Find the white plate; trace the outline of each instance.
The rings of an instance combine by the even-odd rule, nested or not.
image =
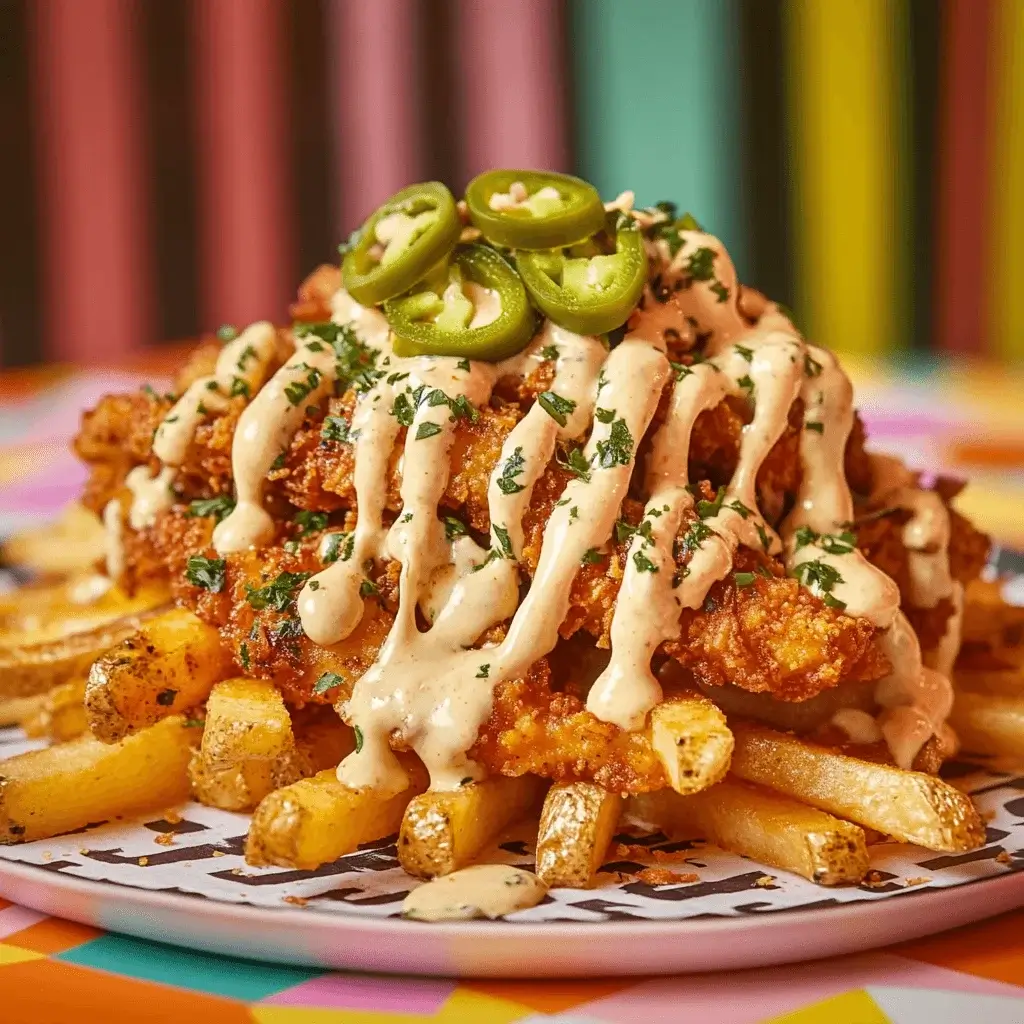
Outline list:
[[[1024,777],[975,773],[961,781],[990,816],[987,846],[964,856],[947,856],[892,843],[872,847],[875,884],[830,890],[699,843],[671,843],[663,837],[642,840],[645,846],[674,851],[680,859],[670,869],[695,874],[699,880],[655,887],[637,882],[630,851],[611,850],[598,886],[589,890],[554,890],[544,904],[498,922],[428,925],[405,921],[397,916],[411,881],[397,865],[393,840],[383,840],[313,872],[248,868],[241,855],[247,817],[190,804],[180,810],[181,818],[111,823],[50,840],[0,848],[0,895],[33,909],[111,930],[226,955],[329,968],[440,975],[522,977],[676,973],[761,966],[859,951],[954,927],[1024,905]],[[525,828],[502,837],[489,857],[529,866],[532,860],[530,831]],[[0,758],[27,746],[15,733],[0,731]]]

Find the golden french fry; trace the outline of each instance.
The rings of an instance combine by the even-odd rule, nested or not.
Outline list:
[[[310,871],[354,851],[362,844],[393,834],[398,829],[409,800],[426,788],[426,774],[417,761],[417,767],[406,764],[412,784],[402,792],[383,794],[371,789],[353,790],[339,781],[335,769],[328,769],[271,793],[258,805],[252,819],[246,846],[246,861],[254,866],[275,865]]]
[[[66,575],[85,570],[104,556],[104,531],[98,517],[78,502],[71,502],[56,520],[33,529],[26,530],[4,541],[2,553],[5,562],[31,569],[41,575]]]
[[[957,693],[949,722],[959,737],[965,754],[975,753],[1024,762],[1024,694],[1017,696],[969,693],[961,689]]]
[[[61,684],[44,697],[41,710],[42,728],[45,735],[55,742],[64,742],[79,736],[88,731],[88,725],[84,705],[84,699],[86,683],[84,677]]]
[[[656,706],[650,713],[651,745],[659,757],[673,789],[682,794],[697,792],[719,781],[727,772],[733,748],[733,738],[723,713],[707,698],[696,694],[670,700]]]
[[[997,695],[1024,700],[1024,667],[1018,668],[1014,667],[1003,670],[989,669],[956,669],[954,675],[956,689],[961,692]]]
[[[97,658],[133,634],[148,615],[132,615],[81,633],[76,633],[46,642],[20,645],[0,650],[0,697],[30,696],[44,693],[56,686],[78,676],[84,676]]]
[[[406,810],[399,835],[398,854],[403,868],[414,876],[428,878],[448,874],[467,864],[507,825],[526,814],[538,802],[545,781],[531,775],[514,778],[493,776],[480,782],[469,783],[454,791],[431,791],[412,799]]]
[[[776,868],[794,872],[824,886],[858,883],[868,870],[869,863],[865,832],[860,827],[794,800],[750,784],[726,779],[706,790],[684,797],[668,790],[630,797],[627,813],[641,820],[655,824],[674,838],[703,838],[723,848]]]
[[[0,845],[42,839],[97,822],[150,809],[169,806],[188,798],[187,768],[191,744],[199,739],[197,730],[188,728],[180,717],[173,717],[111,746],[88,736],[41,750],[33,751],[0,762]]]
[[[860,760],[792,736],[748,723],[732,723],[736,743],[731,770],[739,778],[762,785],[901,840],[939,851],[956,852],[975,848],[983,843],[986,830],[970,798],[936,777]]]
[[[37,715],[42,705],[45,695],[24,697],[16,697],[0,700],[0,727],[18,726]]]
[[[553,784],[546,795],[540,819],[536,852],[536,873],[548,887],[582,888],[587,886],[599,868],[616,828],[624,801],[620,795],[611,793],[589,781]]]
[[[203,803],[231,811],[251,810],[273,790],[311,773],[296,750],[290,715],[277,688],[268,681],[234,678],[214,684],[207,701],[202,744],[190,763],[190,776],[196,797]]]
[[[176,609],[154,618],[96,661],[90,669],[85,698],[86,712],[93,735],[106,742],[116,742],[130,733],[199,704],[207,698],[214,684],[229,675],[232,669],[231,660],[217,629],[204,623],[189,611]]]

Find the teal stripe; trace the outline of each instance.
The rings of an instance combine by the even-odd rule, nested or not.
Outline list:
[[[580,174],[595,183],[606,199],[631,188],[642,206],[672,198],[725,242],[741,272],[746,271],[746,233],[741,190],[741,71],[738,59],[738,0],[571,0],[576,110],[576,141]]]
[[[81,946],[57,955],[54,959],[141,979],[250,1002],[265,998],[302,983],[325,975],[326,971],[261,963],[199,952],[114,934],[107,934]],[[139,1020],[145,1020],[145,1009],[140,1007]]]

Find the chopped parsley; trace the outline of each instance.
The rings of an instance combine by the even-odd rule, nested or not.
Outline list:
[[[817,432],[819,434],[824,434],[824,423],[819,421],[810,421],[805,423],[805,429],[811,431]]]
[[[244,371],[251,360],[258,359],[258,354],[255,348],[251,345],[247,345],[240,355],[235,365],[239,371]]]
[[[556,360],[559,354],[559,350],[557,346],[553,345],[548,345],[543,348],[540,353],[543,360]]]
[[[228,324],[223,324],[216,330],[216,337],[223,343],[228,343],[236,339],[240,333],[235,326]]]
[[[329,690],[341,685],[344,680],[339,674],[330,671],[326,671],[319,676],[314,686],[312,692],[317,695],[321,695]]]
[[[456,364],[456,368],[465,372],[470,372],[471,368],[470,361],[468,358],[461,358]]]
[[[445,531],[446,539],[450,541],[467,534],[467,528],[462,521],[455,517],[445,516],[443,522]]]
[[[834,567],[817,559],[798,564],[792,571],[791,575],[814,594],[822,599],[826,605],[841,610],[846,607],[845,603],[834,597],[831,593],[835,586],[844,582],[843,577]]]
[[[299,406],[305,398],[318,388],[322,380],[320,371],[305,364],[301,364],[295,368],[308,371],[304,379],[293,381],[285,387],[284,394],[292,406]]]
[[[478,672],[475,677],[484,679],[488,678],[490,665],[489,663],[480,664]]]
[[[226,494],[212,498],[194,500],[190,502],[185,514],[187,518],[208,517],[214,518],[219,523],[231,513],[235,506],[235,500]]]
[[[333,563],[339,560],[348,561],[351,557],[354,545],[355,534],[346,532],[329,533],[322,539],[320,551],[322,561],[327,564]]]
[[[246,599],[252,608],[259,611],[269,608],[281,612],[289,610],[294,602],[297,591],[312,574],[308,572],[281,572],[274,580],[262,587],[256,588],[246,585]]]
[[[247,643],[243,641],[239,647],[239,660],[241,665],[244,670],[248,671],[251,666],[251,662],[249,648]]]
[[[234,377],[232,383],[229,394],[231,398],[241,396],[247,399],[250,399],[250,387],[247,381],[241,377]]]
[[[351,327],[330,322],[315,323],[295,323],[293,330],[295,335],[300,338],[313,337],[328,344],[334,351],[337,386],[342,389],[352,384],[360,390],[368,390],[383,374],[375,369],[379,353],[361,342]]]
[[[616,414],[615,410],[610,410],[599,407],[595,409],[595,418],[599,421],[606,424],[611,423],[614,419]]]
[[[675,374],[677,383],[681,381],[686,377],[693,373],[692,367],[679,363],[670,361],[670,366]]]
[[[590,482],[590,465],[580,448],[574,447],[564,457],[560,454],[556,456],[557,463],[584,482]]]
[[[195,555],[188,559],[185,575],[188,581],[195,586],[209,591],[213,593],[220,593],[224,587],[226,572],[226,559],[210,559],[203,556]]]
[[[287,454],[287,450],[282,450],[270,466],[271,471],[279,470],[285,467]]]
[[[506,558],[511,559],[515,558],[508,529],[499,524],[492,524],[494,533]]]
[[[275,638],[284,640],[291,639],[297,639],[303,635],[303,628],[299,619],[295,618],[286,618],[276,625],[271,632]]]
[[[749,374],[746,374],[738,380],[737,383],[739,387],[747,392],[748,398],[752,398],[754,394],[755,385]]]
[[[734,345],[734,350],[744,359],[749,363],[752,362],[753,356],[753,350],[747,347],[738,344]]]
[[[696,510],[698,515],[701,520],[716,517],[721,510],[724,501],[725,491],[724,486],[720,486],[717,491],[715,498],[711,501],[704,499],[698,501],[696,505]]]
[[[364,578],[359,587],[359,593],[360,597],[365,598],[373,596],[379,596],[379,590],[375,583],[368,578]]]
[[[744,520],[748,519],[751,514],[751,510],[738,499],[735,499],[725,506],[726,507],[734,511]]]
[[[358,753],[362,750],[364,742],[364,737],[361,728],[356,724],[353,728],[355,743],[355,752]]]
[[[633,553],[633,561],[637,571],[651,573],[658,572],[658,567],[644,554],[641,549]]]
[[[583,555],[581,559],[581,564],[586,565],[595,564],[601,561],[604,557],[602,553],[596,548],[589,548]]]
[[[328,513],[324,512],[315,512],[307,510],[301,510],[296,515],[293,521],[300,527],[299,538],[304,537],[311,533],[325,529],[328,523]]]
[[[698,247],[689,256],[686,268],[689,276],[698,281],[708,281],[715,278],[714,260],[716,255],[715,251],[707,247]]]
[[[733,576],[736,586],[740,588],[745,588],[751,586],[755,580],[755,572],[734,572]]]
[[[437,435],[441,433],[442,429],[438,424],[428,421],[424,421],[419,424],[415,436],[415,440],[423,440]]]
[[[708,287],[716,296],[719,304],[726,302],[729,296],[729,289],[723,284],[720,281],[716,280]]]
[[[765,527],[759,522],[756,525],[757,532],[764,552],[767,553],[771,546],[771,539]]]
[[[411,402],[407,393],[403,392],[395,396],[391,411],[391,415],[395,416],[401,426],[410,427],[414,421],[415,409]]]
[[[633,451],[634,441],[625,421],[621,418],[614,421],[608,438],[596,444],[599,467],[607,469],[620,465],[629,465]]]
[[[505,462],[501,474],[496,481],[498,488],[505,494],[512,494],[520,492],[525,488],[515,478],[525,470],[525,460],[523,456],[523,450],[522,446],[517,446]]]
[[[321,437],[324,441],[345,442],[350,440],[350,424],[343,417],[335,416],[328,416],[324,419],[321,431]]]
[[[547,391],[540,394],[537,399],[539,404],[558,425],[564,427],[567,422],[567,417],[572,414],[576,407],[576,402],[565,398],[552,391]]]
[[[617,542],[621,544],[629,540],[636,531],[636,528],[625,520],[620,519],[615,522],[614,532]]]

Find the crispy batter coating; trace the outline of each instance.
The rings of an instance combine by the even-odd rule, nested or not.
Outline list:
[[[357,396],[351,391],[311,407],[278,466],[268,474],[264,497],[279,526],[272,543],[259,552],[226,557],[223,586],[214,594],[189,582],[186,571],[190,556],[217,557],[210,544],[214,519],[189,516],[188,501],[232,493],[231,444],[245,401],[240,396],[198,428],[176,479],[180,503],[139,534],[126,529],[127,587],[153,577],[169,578],[178,601],[221,629],[241,673],[273,679],[293,706],[344,700],[357,678],[373,663],[392,623],[398,599],[399,566],[389,561],[366,570],[376,592],[366,600],[362,622],[344,642],[323,649],[303,635],[294,602],[307,576],[320,570],[319,528],[305,536],[295,520],[297,510],[325,513],[329,530],[352,529],[356,515],[353,446],[321,435],[325,415],[350,421]],[[712,587],[702,607],[682,613],[679,637],[664,644],[655,661],[673,663],[677,674],[661,673],[668,686],[674,678],[712,693],[743,693],[794,707],[836,693],[859,704],[888,669],[873,626],[827,606],[785,573],[780,561],[741,548],[734,569],[754,577],[739,584],[732,573]],[[662,787],[666,779],[644,731],[627,734],[585,711],[586,691],[602,666],[630,541],[625,530],[610,539],[597,561],[579,567],[557,649],[535,663],[523,678],[498,683],[491,715],[470,755],[494,771],[510,775],[532,773],[556,779],[593,779],[615,792],[633,792]],[[555,368],[548,360],[525,377],[499,380],[489,406],[456,424],[442,514],[453,514],[483,538],[490,530],[487,497],[489,479],[506,438],[540,392],[550,387]],[[174,399],[144,390],[132,395],[107,396],[84,419],[75,450],[92,469],[84,501],[98,513],[114,497],[127,504],[124,476],[136,464],[158,465],[151,455],[152,435]],[[688,467],[708,500],[732,477],[750,408],[732,397],[697,418]],[[788,511],[800,482],[799,444],[804,414],[796,403],[784,432],[757,474],[759,505],[775,523]],[[536,572],[545,527],[571,473],[554,460],[537,482],[524,518],[523,583]],[[906,585],[906,553],[900,531],[905,515],[898,513],[866,520],[857,532],[868,558]],[[324,266],[305,280],[291,314],[312,323],[330,318],[330,299],[340,283],[337,268]],[[951,554],[954,576],[965,581],[977,575],[984,561],[988,541],[954,513]],[[846,450],[846,474],[855,493],[870,494],[872,481],[861,422],[857,419]],[[622,523],[635,526],[642,520],[642,470],[652,431],[641,442],[632,487],[619,512]],[[388,468],[386,518],[393,518],[401,509],[399,468],[405,428],[400,429]],[[179,391],[214,366],[218,345],[202,345],[175,384]],[[924,640],[940,637],[950,608],[909,611]],[[669,392],[666,387],[653,428],[665,417]],[[679,545],[675,559],[682,570],[692,554]],[[288,332],[282,332],[280,359],[286,358],[291,344]]]

